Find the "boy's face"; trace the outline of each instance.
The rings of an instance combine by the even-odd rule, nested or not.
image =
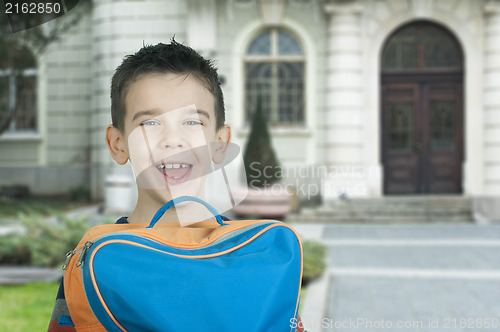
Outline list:
[[[126,157],[131,163],[135,173],[140,193],[160,203],[164,203],[174,197],[185,195],[203,197],[204,176],[210,173],[211,162],[219,163],[223,160],[226,146],[230,139],[230,129],[226,126],[217,131],[213,96],[198,79],[190,75],[168,73],[170,74],[149,74],[136,81],[129,87],[125,96],[125,105],[126,109],[123,133],[120,133],[123,146],[123,152],[118,160],[114,158],[118,163],[124,163]]]

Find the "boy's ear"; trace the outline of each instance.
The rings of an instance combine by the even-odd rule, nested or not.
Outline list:
[[[108,125],[106,132],[105,140],[111,155],[114,160],[120,165],[124,165],[128,161],[129,157],[127,148],[122,134],[117,128],[112,125]]]
[[[214,147],[212,155],[212,159],[214,163],[218,164],[222,163],[225,157],[226,151],[231,139],[231,129],[229,125],[224,125],[217,133],[216,142],[214,145]]]

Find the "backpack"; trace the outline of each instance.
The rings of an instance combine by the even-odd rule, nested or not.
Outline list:
[[[229,331],[293,331],[289,323],[297,318],[302,274],[302,247],[297,233],[289,226],[279,221],[265,220],[224,221],[214,208],[202,200],[189,196],[181,196],[170,201],[158,211],[149,224],[119,224],[95,226],[87,231],[75,249],[69,253],[64,276],[64,290],[71,318],[77,331]],[[204,205],[214,216],[216,221],[199,222],[188,227],[181,227],[174,223],[156,223],[166,210],[183,201],[193,201]]]

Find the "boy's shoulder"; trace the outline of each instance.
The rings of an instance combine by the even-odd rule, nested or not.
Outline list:
[[[127,224],[129,223],[127,217],[126,218],[125,216],[120,218],[114,223],[117,224]]]

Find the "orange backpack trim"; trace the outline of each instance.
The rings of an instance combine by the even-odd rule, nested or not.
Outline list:
[[[79,260],[83,247],[87,241],[93,241],[104,235],[117,232],[125,232],[145,236],[176,248],[192,249],[208,245],[223,236],[244,227],[270,220],[246,220],[242,221],[229,221],[227,226],[221,227],[214,221],[202,222],[185,227],[181,227],[176,223],[167,223],[159,224],[150,229],[146,228],[149,224],[145,223],[135,224],[115,224],[95,226],[86,232],[73,252],[66,267],[64,278],[64,288],[67,305],[77,332],[106,331],[94,314],[87,300],[82,279],[82,274],[79,268]],[[267,227],[236,247],[216,254],[200,256],[197,258],[204,258],[225,253],[240,248],[249,243],[271,228],[279,226],[286,227],[295,233],[300,244],[300,239],[294,228],[282,223],[277,223]],[[297,315],[300,292],[300,284],[295,311]],[[302,265],[301,267],[300,281],[302,278]],[[182,258],[183,255],[171,254]],[[302,258],[302,245],[300,245],[301,251]]]

